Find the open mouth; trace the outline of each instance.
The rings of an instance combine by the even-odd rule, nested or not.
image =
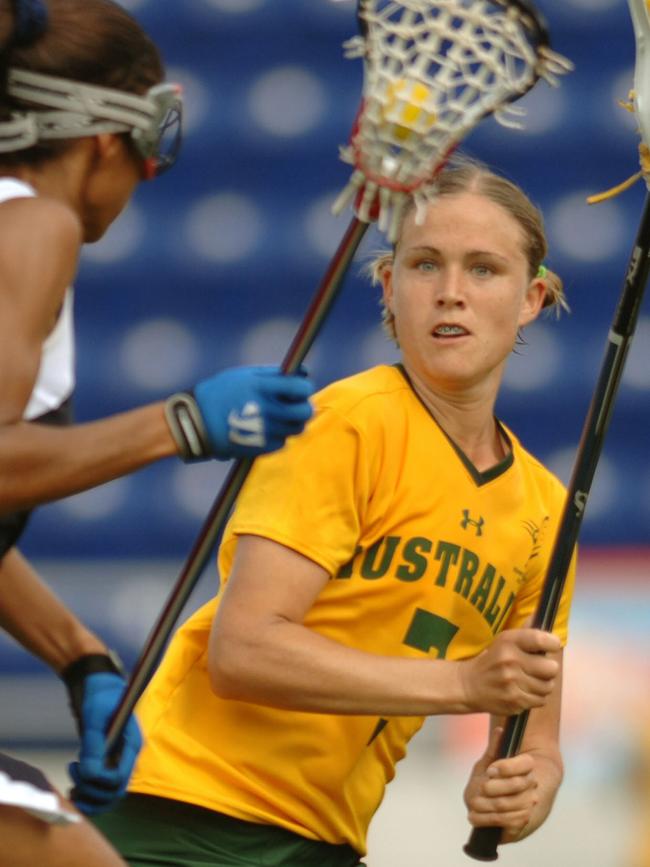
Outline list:
[[[457,339],[457,338],[466,336],[470,333],[463,327],[456,324],[448,324],[444,323],[437,326],[432,332],[432,336],[437,339]]]

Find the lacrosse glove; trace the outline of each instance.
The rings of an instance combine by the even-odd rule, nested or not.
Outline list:
[[[183,392],[171,396],[166,402],[165,414],[181,456],[186,461],[202,460],[211,457],[223,460],[234,458],[250,458],[280,449],[288,436],[300,434],[313,412],[309,399],[315,388],[303,374],[283,375],[278,367],[251,366],[227,369],[198,384],[192,393]]]
[[[142,745],[140,730],[135,717],[131,716],[124,730],[116,762],[109,761],[106,752],[106,730],[125,689],[125,676],[119,660],[111,654],[92,654],[80,657],[60,674],[68,690],[70,707],[76,722],[81,741],[78,760],[68,764],[68,771],[74,785],[70,798],[83,814],[92,815],[107,811],[124,795],[138,754]]]

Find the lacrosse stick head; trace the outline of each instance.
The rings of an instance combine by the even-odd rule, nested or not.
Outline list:
[[[642,142],[640,146],[640,156],[642,172],[646,185],[650,190],[650,10],[646,0],[628,0],[635,35],[636,51],[633,90],[631,94],[631,104],[636,117]]]
[[[361,35],[345,42],[346,56],[364,58],[364,78],[362,100],[348,146],[341,149],[341,158],[355,167],[349,182],[332,207],[336,214],[353,201],[358,218],[367,223],[378,218],[378,225],[393,241],[404,205],[439,171],[460,141],[484,116],[492,114],[505,125],[521,125],[511,119],[520,112],[510,104],[529,90],[541,76],[556,85],[558,75],[571,69],[571,63],[550,50],[548,31],[540,14],[528,0],[357,0]]]

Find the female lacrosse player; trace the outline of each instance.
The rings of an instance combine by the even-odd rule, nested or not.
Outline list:
[[[490,713],[493,730],[486,750],[473,769],[464,796],[473,826],[501,826],[507,843],[532,833],[547,817],[563,774],[558,742],[562,646],[566,639],[572,575],[563,597],[554,634],[526,627],[536,606],[564,499],[563,487],[493,414],[502,374],[520,329],[535,320],[543,307],[563,305],[561,282],[541,265],[547,248],[540,215],[517,186],[470,163],[441,173],[423,214],[407,213],[395,249],[376,260],[373,272],[383,287],[385,325],[401,349],[401,364],[376,367],[331,385],[316,395],[316,415],[304,434],[280,453],[259,460],[245,486],[218,553],[223,589],[179,629],[139,706],[145,741],[126,799],[95,821],[133,867],[209,865],[356,865],[365,852],[367,828],[408,742],[428,714]],[[528,709],[532,712],[520,755],[495,761],[500,719]]]
[[[177,455],[186,460],[253,456],[280,448],[288,435],[299,433],[310,415],[311,384],[302,377],[285,377],[273,368],[231,368],[198,384],[195,390],[91,424],[65,427],[74,383],[71,285],[81,244],[99,239],[128,202],[139,181],[171,167],[179,148],[181,103],[178,86],[163,83],[163,69],[157,49],[130,15],[113,0],[48,0],[47,8],[38,0],[21,0],[0,6],[0,34],[5,36],[0,92],[0,432],[0,625],[64,678],[81,737],[80,758],[70,767],[76,807],[89,814],[105,808],[123,793],[141,742],[135,719],[126,727],[119,764],[114,769],[106,762],[104,731],[125,684],[120,666],[101,641],[53,596],[15,548],[32,505],[101,484],[161,458]],[[88,823],[57,794],[39,771],[0,755],[0,865],[117,865],[120,861]],[[68,820],[77,823],[65,831],[43,824],[43,816],[53,821]]]

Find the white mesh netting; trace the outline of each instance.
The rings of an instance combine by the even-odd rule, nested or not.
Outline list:
[[[633,110],[635,112],[642,141],[640,153],[642,173],[647,186],[650,190],[650,157],[647,150],[650,146],[650,9],[644,0],[627,0],[634,28],[636,50],[634,80],[634,87],[631,94]]]
[[[349,147],[341,148],[342,159],[357,169],[334,205],[335,214],[356,198],[358,216],[367,222],[378,211],[379,227],[393,237],[401,211],[410,194],[418,195],[418,188],[429,180],[453,148],[482,117],[492,112],[505,125],[519,125],[514,117],[522,113],[509,104],[542,77],[555,85],[557,76],[571,68],[570,62],[549,50],[535,18],[513,3],[490,0],[369,0],[361,5],[360,14],[367,32],[346,42],[346,56],[364,58],[364,80],[362,104]]]

